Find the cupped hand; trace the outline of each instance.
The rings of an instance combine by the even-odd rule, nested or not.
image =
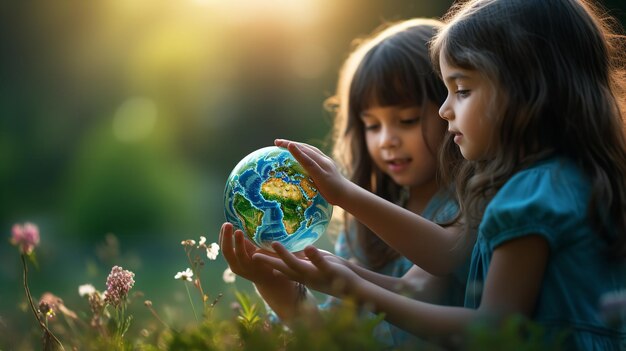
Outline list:
[[[247,239],[241,230],[234,230],[233,225],[227,222],[222,225],[220,232],[219,242],[222,253],[232,271],[236,274],[256,284],[269,284],[286,279],[283,277],[279,277],[273,274],[273,267],[257,262],[253,262],[252,255],[258,252],[270,253],[259,248]]]
[[[349,190],[351,183],[340,173],[332,159],[326,155],[316,147],[303,143],[296,142],[283,139],[276,139],[274,143],[276,146],[287,148],[294,157],[303,167],[311,178],[322,195],[330,204],[337,205],[341,205],[342,200]]]
[[[304,284],[310,288],[331,295],[338,297],[344,297],[350,293],[350,288],[353,287],[356,280],[361,278],[348,267],[343,263],[346,262],[329,253],[321,251],[314,247],[308,246],[304,251],[305,258],[299,257],[288,251],[280,243],[273,243],[272,248],[276,251],[277,257],[269,255],[265,253],[255,253],[252,257],[253,261],[261,263],[271,267],[276,270],[275,275],[284,277]]]

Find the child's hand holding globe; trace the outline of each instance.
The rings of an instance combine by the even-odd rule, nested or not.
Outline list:
[[[332,215],[332,206],[321,196],[311,180],[301,166],[286,149],[270,146],[253,152],[242,159],[235,167],[228,178],[224,194],[225,215],[227,220],[233,224],[236,229],[241,229],[249,239],[261,248],[272,251],[271,242],[278,242],[291,252],[300,251],[317,240],[325,231]]]

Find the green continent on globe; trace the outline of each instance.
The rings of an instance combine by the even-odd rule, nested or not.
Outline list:
[[[254,234],[256,233],[256,229],[261,225],[264,212],[254,207],[251,202],[242,195],[238,193],[236,193],[233,200],[233,206],[239,218],[245,227],[245,231],[251,239],[254,239]]]
[[[305,218],[304,213],[308,207],[312,204],[311,198],[317,194],[307,179],[302,179],[298,185],[288,183],[280,178],[269,178],[261,185],[261,195],[267,200],[278,202],[283,213],[283,222],[287,234],[294,234]]]

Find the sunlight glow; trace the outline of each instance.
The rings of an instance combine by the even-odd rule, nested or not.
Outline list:
[[[133,97],[126,100],[118,109],[113,120],[113,132],[115,137],[122,142],[135,142],[143,140],[151,134],[155,126],[157,117],[157,108],[155,103],[150,99],[142,97]]]
[[[296,26],[310,24],[316,22],[320,14],[320,1],[310,0],[189,0],[198,5],[216,11],[223,13],[230,21],[242,23],[262,19],[269,17],[279,20],[282,20]]]
[[[328,68],[329,62],[329,54],[324,47],[316,45],[302,45],[295,48],[291,54],[291,70],[298,77],[306,79],[316,79]]]

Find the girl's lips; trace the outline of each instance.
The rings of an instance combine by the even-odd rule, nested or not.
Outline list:
[[[401,159],[394,159],[386,162],[390,171],[395,173],[403,171],[408,168],[411,160],[408,158],[405,158]]]
[[[463,135],[460,133],[454,133],[454,142],[458,145],[461,140]]]

